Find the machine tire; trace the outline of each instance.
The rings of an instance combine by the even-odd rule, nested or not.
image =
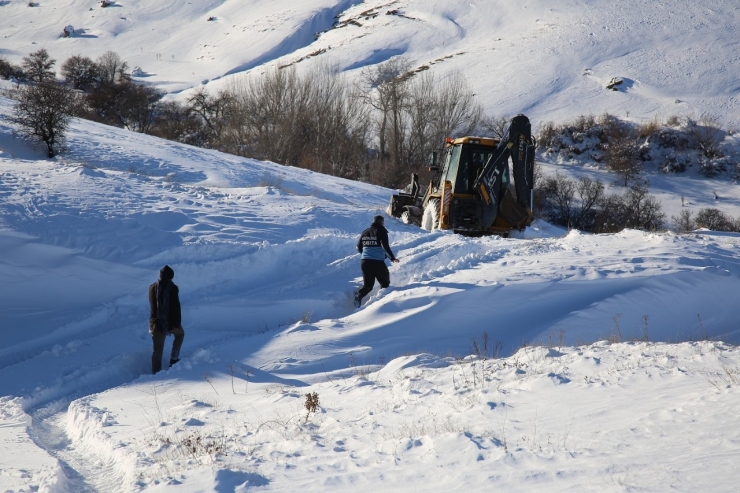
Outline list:
[[[438,199],[431,199],[427,204],[424,210],[421,226],[424,230],[433,231],[439,227],[440,203]]]
[[[408,210],[404,210],[401,215],[400,220],[405,224],[413,224],[413,221],[410,213]]]

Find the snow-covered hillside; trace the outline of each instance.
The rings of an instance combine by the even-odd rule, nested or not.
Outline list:
[[[740,4],[722,0],[645,2],[638,0],[549,1],[457,0],[229,0],[189,2],[128,0],[104,8],[90,0],[35,2],[32,8],[26,0],[0,1],[0,25],[3,29],[0,55],[15,63],[41,47],[60,63],[77,53],[94,58],[111,49],[119,53],[131,68],[138,67],[146,74],[137,80],[155,84],[168,92],[179,92],[204,84],[214,92],[243,73],[264,71],[265,66],[294,64],[302,69],[318,62],[336,66],[354,78],[363,67],[403,55],[417,68],[428,67],[440,75],[458,70],[465,74],[488,114],[498,116],[525,113],[535,122],[562,121],[578,115],[609,112],[622,118],[647,119],[656,116],[713,114],[730,129],[740,127],[740,67],[739,48]],[[606,91],[605,84],[614,76],[626,81],[618,92]],[[70,39],[60,36],[68,24],[76,29]]]
[[[350,295],[360,282],[356,238],[374,214],[381,213],[392,191],[296,169],[219,154],[95,124],[77,122],[70,134],[70,153],[53,161],[42,160],[0,125],[2,314],[0,485],[13,491],[34,488],[51,491],[239,491],[258,486],[268,491],[376,489],[379,483],[390,489],[444,491],[460,487],[545,491],[573,488],[621,491],[627,485],[660,492],[669,483],[683,489],[704,487],[711,476],[717,491],[732,491],[732,464],[722,459],[736,453],[739,440],[733,418],[738,402],[739,352],[729,344],[738,342],[736,290],[740,268],[737,235],[705,232],[684,236],[627,231],[614,235],[590,236],[537,223],[518,238],[466,238],[443,232],[430,233],[390,219],[391,242],[402,263],[391,267],[392,288],[372,292],[361,309],[353,309]],[[174,267],[184,309],[186,336],[181,362],[170,370],[151,376],[146,289],[165,262]],[[320,398],[315,414],[303,408],[308,392]],[[671,466],[657,466],[669,452],[674,458]],[[9,100],[0,100],[3,113],[9,112]]]
[[[401,263],[390,266],[392,287],[373,291],[356,310],[351,295],[361,282],[355,242],[375,214],[383,213],[392,190],[183,145],[88,122],[73,122],[67,152],[50,161],[15,138],[6,120],[12,101],[0,100],[0,490],[68,492],[193,491],[581,491],[736,491],[735,463],[740,451],[740,362],[737,293],[740,270],[740,234],[699,231],[686,235],[628,230],[607,236],[564,231],[541,221],[512,238],[467,238],[386,220],[392,246]],[[710,112],[728,126],[737,125],[737,7],[731,2],[606,2],[411,1],[305,1],[121,2],[102,9],[96,1],[28,2],[0,0],[1,55],[14,62],[43,46],[59,61],[78,53],[94,57],[111,48],[150,75],[142,78],[176,94],[206,81],[209,89],[271,64],[331,62],[355,76],[362,67],[400,54],[441,73],[462,69],[490,114],[528,113],[535,123],[606,111],[636,119]],[[179,364],[151,376],[147,289],[165,263],[173,267],[180,292],[186,336]],[[683,209],[720,206],[725,213],[740,217],[740,194],[727,177],[662,176],[647,168],[652,191],[669,217]],[[610,182],[603,170],[583,162],[558,163],[556,155],[540,155],[544,173],[584,173]],[[614,75],[625,78],[625,90],[606,92],[602,84]],[[68,23],[77,29],[72,39],[58,36]],[[737,147],[737,135],[727,135],[726,144]]]

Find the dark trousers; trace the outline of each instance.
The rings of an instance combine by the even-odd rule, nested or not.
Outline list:
[[[390,284],[390,275],[387,267],[384,261],[376,260],[361,260],[361,267],[363,278],[363,285],[359,292],[359,298],[361,299],[369,293],[373,289],[376,279],[382,288],[387,288]]]
[[[162,359],[166,335],[163,331],[155,331],[151,334],[153,343],[152,366],[152,373],[158,373],[162,368]],[[171,364],[179,360],[179,354],[184,338],[184,330],[180,327],[169,332],[175,336],[171,351],[170,364]]]

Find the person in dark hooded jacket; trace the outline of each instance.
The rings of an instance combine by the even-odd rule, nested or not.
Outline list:
[[[384,226],[384,218],[381,214],[374,217],[373,224],[361,234],[357,244],[357,249],[361,254],[361,268],[363,276],[363,286],[355,292],[354,305],[360,307],[362,298],[372,291],[376,278],[383,289],[390,285],[390,275],[384,259],[388,258],[394,263],[400,262],[392,252],[388,242],[388,232]]]
[[[160,270],[160,279],[149,287],[150,316],[149,323],[149,331],[152,337],[153,344],[152,365],[152,373],[158,373],[162,367],[162,359],[166,335],[171,334],[175,335],[170,358],[170,367],[179,361],[179,354],[184,338],[184,332],[181,322],[181,308],[179,298],[179,289],[172,281],[174,274],[173,269],[166,265]]]

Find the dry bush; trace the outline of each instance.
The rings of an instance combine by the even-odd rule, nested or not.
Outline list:
[[[670,115],[666,120],[665,124],[670,127],[679,127],[682,123],[683,122],[683,118],[677,115]]]
[[[723,157],[723,153],[719,148],[719,144],[724,137],[724,133],[717,118],[711,115],[703,114],[698,121],[688,120],[687,132],[692,136],[696,143],[698,148],[702,151],[703,156],[710,159]]]
[[[150,134],[163,138],[196,146],[210,148],[210,134],[205,126],[201,123],[196,115],[187,107],[182,105],[175,101],[168,101],[158,104],[155,120],[149,131]]]
[[[712,158],[708,158],[703,155],[699,160],[699,173],[707,178],[711,178],[726,172],[732,166],[730,158],[725,156]]]
[[[729,216],[715,208],[706,208],[699,211],[696,215],[695,222],[698,227],[708,229],[714,231],[718,231],[733,232],[738,230],[736,222]]]
[[[600,205],[604,196],[604,186],[601,181],[582,176],[576,179],[570,179],[562,175],[558,175],[554,178],[546,178],[542,180],[535,195],[540,200],[537,209],[543,217],[556,224],[570,228],[587,231],[591,229],[598,213]]]
[[[311,413],[317,413],[319,409],[319,398],[318,393],[314,392],[305,394],[306,399],[303,407],[307,410],[307,414],[304,423],[308,421]]]
[[[562,130],[551,121],[541,124],[538,130],[536,139],[537,143],[537,148],[540,150],[544,150],[548,152],[552,152],[556,150],[556,146],[559,146],[560,142],[559,135]]]
[[[9,62],[4,58],[0,57],[0,78],[7,80],[11,79],[15,79],[19,81],[25,79],[25,75],[22,68],[14,65]]]
[[[629,228],[650,231],[656,231],[662,229],[665,221],[665,215],[659,202],[651,195],[646,182],[637,181],[621,195],[616,194],[604,196],[599,204],[599,213],[595,216],[593,231],[599,233],[611,233],[620,231],[625,228]]]
[[[630,126],[610,115],[606,114],[599,120],[601,131],[601,141],[603,142],[604,154],[604,162],[609,170],[614,171],[623,177],[625,187],[638,177],[642,170],[641,162],[638,157],[638,148],[634,132]]]
[[[690,210],[685,209],[680,212],[678,216],[672,216],[671,219],[674,224],[676,228],[676,232],[681,234],[690,232],[696,229],[696,223],[692,216],[692,214]]]
[[[141,133],[151,133],[155,123],[157,112],[163,93],[153,87],[139,84],[125,80],[111,84],[107,82],[102,83],[85,95],[84,100],[86,104],[84,112],[81,116],[99,122],[124,128]]]
[[[638,138],[642,140],[649,140],[654,138],[659,132],[661,127],[656,117],[651,120],[647,122],[636,125],[635,132]]]

